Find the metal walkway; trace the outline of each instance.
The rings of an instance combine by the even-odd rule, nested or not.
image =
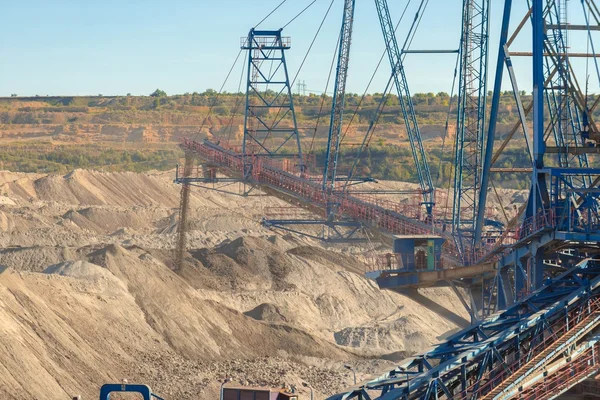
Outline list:
[[[262,157],[247,156],[245,160],[242,154],[224,148],[208,141],[201,142],[185,139],[182,142],[182,148],[187,152],[191,152],[205,162],[223,169],[229,175],[238,177],[252,183],[265,186],[292,196],[301,201],[323,209],[334,204],[340,214],[363,222],[370,226],[375,226],[383,229],[393,234],[430,234],[437,230],[434,224],[423,221],[400,214],[403,210],[394,208],[398,205],[388,204],[380,205],[347,192],[336,192],[329,194],[323,190],[321,180],[313,179],[305,175],[301,176],[293,173],[293,166],[286,168],[285,163],[279,163],[275,160]],[[445,233],[439,232],[434,232],[439,235]]]
[[[545,286],[514,305],[452,336],[445,342],[433,347],[423,354],[408,359],[392,371],[346,392],[330,397],[331,400],[359,399],[363,400],[378,399],[382,400],[411,399],[479,399],[483,398],[506,399],[519,392],[519,388],[525,384],[527,389],[540,385],[539,377],[545,374],[544,368],[550,363],[569,363],[578,353],[584,354],[596,341],[591,337],[600,320],[600,264],[591,260],[586,260],[555,279],[545,281]],[[589,364],[577,364],[580,369],[579,377],[595,375],[600,369],[595,361]],[[565,390],[576,384],[574,380],[566,383]]]
[[[586,335],[600,324],[600,305],[596,299],[590,306],[591,312],[576,325],[568,330],[566,325],[561,328],[552,336],[543,341],[534,352],[539,352],[538,354],[516,370],[512,372],[512,368],[505,369],[502,374],[493,378],[489,383],[502,382],[481,398],[485,400],[489,400],[508,399],[512,390],[521,386],[530,378],[550,364],[563,353],[565,353]],[[521,363],[517,362],[516,367]],[[501,376],[505,380],[499,379]]]
[[[598,338],[595,338],[583,344],[573,352],[566,362],[562,363],[557,367],[551,368],[549,373],[545,373],[535,384],[527,388],[521,392],[511,393],[510,397],[505,398],[517,398],[525,400],[547,400],[554,399],[563,394],[576,385],[597,374],[600,367],[599,364],[598,353],[600,349],[598,342]]]

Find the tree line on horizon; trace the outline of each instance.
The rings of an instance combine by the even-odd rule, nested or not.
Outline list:
[[[121,113],[115,122],[125,122],[129,119],[122,113],[143,111],[185,115],[206,114],[210,108],[212,115],[224,117],[241,117],[244,113],[245,93],[219,93],[211,88],[201,93],[193,92],[169,96],[164,90],[157,89],[147,96],[111,96],[52,97],[26,98],[30,100],[45,102],[45,107],[24,106],[17,110],[21,112],[54,112],[93,113],[97,114],[96,110],[103,109],[104,113]],[[442,92],[430,93],[415,93],[412,98],[419,122],[425,124],[444,125],[450,113],[450,120],[454,118],[456,111],[457,96]],[[293,94],[298,122],[314,121],[325,118],[329,115],[332,97],[326,94]],[[346,115],[355,117],[354,123],[369,124],[376,116],[376,110],[384,95],[380,93],[361,95],[349,92],[346,96]],[[515,123],[518,119],[517,109],[512,91],[503,91],[500,100],[499,123]],[[403,123],[398,98],[395,94],[387,94],[385,104],[380,120],[383,123]],[[28,121],[25,123],[42,123],[43,118],[9,118],[5,117],[0,123],[20,123],[17,121]],[[10,108],[10,103],[21,99],[19,97],[0,100],[0,112],[5,108]],[[267,90],[261,95],[271,99],[277,97],[277,93]],[[521,96],[525,104],[530,101],[530,95],[522,91]],[[487,92],[488,108],[491,101],[492,91]],[[594,102],[597,95],[589,95],[590,104]],[[594,114],[600,119],[600,108]],[[66,122],[77,122],[77,117]]]

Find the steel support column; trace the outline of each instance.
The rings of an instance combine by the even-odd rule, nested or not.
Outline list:
[[[475,240],[477,243],[481,241],[481,237],[484,221],[486,202],[487,204],[487,195],[490,179],[490,174],[498,115],[504,68],[505,48],[507,42],[510,19],[512,0],[505,0],[497,63],[491,108],[489,124],[484,155],[484,161],[482,169],[481,186],[482,190],[479,193],[479,197],[477,207],[477,216],[475,230]]]
[[[336,73],[328,138],[323,179],[323,191],[334,192],[337,172],[343,115],[345,104],[345,95],[347,78],[354,17],[355,0],[344,0],[344,6],[342,24],[341,28]]]

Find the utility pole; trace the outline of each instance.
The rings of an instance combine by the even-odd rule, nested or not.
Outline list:
[[[296,83],[297,90],[297,94],[300,95],[306,96],[307,86],[305,81],[304,80],[302,81],[298,81],[297,85]]]

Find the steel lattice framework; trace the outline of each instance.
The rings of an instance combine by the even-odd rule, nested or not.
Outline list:
[[[323,179],[323,190],[327,190],[330,194],[334,191],[337,174],[337,170],[340,148],[341,133],[345,103],[346,84],[347,80],[350,57],[350,50],[352,38],[352,32],[354,20],[355,0],[345,0],[343,14],[338,51],[336,74],[330,121]]]
[[[559,358],[568,346],[578,349],[571,354],[574,361],[599,340],[589,333],[600,325],[600,266],[595,262],[588,260],[552,280],[547,281],[543,289],[529,296],[500,313],[494,315],[452,336],[442,343],[421,354],[409,358],[393,370],[350,391],[330,397],[329,400],[370,399],[388,400],[411,399],[431,400],[436,399],[497,399],[501,393],[518,389],[525,378],[529,378],[529,387],[535,387],[535,383],[547,373],[546,365]],[[598,371],[600,359],[596,358],[587,370],[587,376]],[[507,381],[508,376],[515,378]]]
[[[600,234],[600,168],[592,168],[589,153],[600,153],[600,136],[592,117],[598,100],[589,105],[572,70],[568,33],[572,29],[592,31],[591,25],[576,27],[568,23],[565,0],[533,0],[531,8],[509,38],[512,0],[505,0],[489,123],[485,115],[489,0],[463,0],[463,25],[460,49],[460,75],[457,126],[455,193],[453,223],[456,240],[444,231],[438,233],[447,240],[444,260],[460,255],[463,266],[424,271],[406,270],[394,265],[368,274],[383,288],[395,290],[449,281],[483,288],[483,313],[498,311],[421,355],[415,356],[381,377],[331,399],[493,399],[508,398],[522,388],[529,398],[549,398],[562,389],[540,388],[539,383],[544,376],[568,386],[599,371],[598,359],[594,357],[598,339],[592,334],[600,325],[600,268],[598,261]],[[183,148],[224,171],[229,177],[243,179],[283,197],[326,212],[327,220],[304,220],[306,224],[329,224],[332,213],[348,218],[337,225],[355,229],[364,221],[389,233],[419,235],[428,233],[436,227],[433,219],[423,220],[389,204],[362,197],[345,190],[335,190],[347,74],[354,13],[354,0],[345,0],[325,170],[322,180],[273,158],[296,135],[298,158],[302,156],[294,117],[293,130],[273,152],[264,145],[280,126],[266,124],[259,111],[274,104],[267,90],[255,89],[259,85],[283,84],[290,98],[286,109],[294,115],[283,51],[288,47],[278,31],[252,31],[245,47],[250,50],[248,94],[258,95],[259,103],[247,102],[243,153],[208,142],[184,141]],[[484,213],[493,167],[518,130],[522,135],[531,163],[531,187],[526,205],[493,242],[479,245],[485,226]],[[391,81],[396,87],[427,210],[431,213],[434,203],[433,187],[403,64],[404,49],[398,47],[386,0],[375,0],[392,72]],[[510,46],[518,32],[530,21],[532,29],[532,48],[530,54],[533,77],[532,103],[524,106],[516,80]],[[503,76],[507,71],[520,120],[501,141],[496,136]],[[286,78],[277,82],[270,73],[257,72],[268,50],[279,50]],[[593,1],[583,0],[582,4],[586,18],[600,16]],[[560,372],[572,367],[577,371],[566,380]],[[553,369],[544,372],[540,367],[551,362]],[[246,139],[257,147],[257,152],[246,146]],[[251,39],[263,33],[272,39]],[[264,127],[266,135],[257,140]],[[570,358],[561,357],[569,349]]]
[[[434,204],[435,192],[427,157],[423,144],[419,127],[402,59],[402,53],[397,41],[395,29],[389,11],[387,0],[375,0],[377,10],[389,60],[392,70],[392,78],[397,91],[398,98],[409,141],[412,154],[417,172],[418,178],[424,197],[423,202],[426,207],[428,215],[431,215]]]
[[[453,232],[457,246],[463,257],[463,263],[472,258],[472,252],[481,245],[475,238],[475,232],[477,205],[481,188],[481,177],[483,169],[484,131],[486,123],[487,73],[489,26],[489,0],[463,0],[463,24],[460,47],[460,67],[455,145],[455,160],[453,218]]]
[[[551,122],[547,128],[546,134],[553,137],[555,146],[551,151],[556,151],[558,166],[565,168],[570,167],[585,168],[589,167],[588,157],[586,153],[582,153],[576,150],[582,148],[586,139],[582,132],[589,129],[589,116],[585,107],[585,99],[581,98],[582,91],[573,73],[569,56],[567,7],[566,0],[559,0],[548,4],[545,11],[548,30],[544,44],[545,51],[549,54],[544,60],[546,82],[546,99],[549,116]],[[579,187],[586,187],[591,184],[590,177],[580,176],[569,179],[569,183]],[[572,193],[569,200],[575,200]]]
[[[247,37],[241,38],[241,50],[248,50],[247,81],[242,152],[243,156],[296,157],[301,168],[303,163],[302,154],[291,87],[285,53],[291,46],[290,37],[282,37],[281,30],[257,30],[252,28]]]
[[[532,182],[532,187],[524,213],[518,241],[498,261],[497,290],[498,307],[502,308],[526,294],[541,287],[545,275],[552,272],[557,266],[570,264],[580,257],[594,254],[597,250],[591,243],[599,238],[598,195],[599,169],[589,167],[588,153],[597,153],[597,144],[587,143],[589,138],[597,138],[597,129],[591,117],[593,106],[588,109],[586,99],[579,87],[569,59],[567,33],[570,27],[566,20],[565,1],[535,2],[539,18],[532,18],[534,37],[533,47],[534,99],[529,107],[523,108],[517,90],[515,94],[522,118],[521,124],[527,139],[525,115],[529,110],[533,111]],[[501,43],[500,57],[506,65],[515,89],[514,77],[507,42]],[[492,104],[492,118],[495,125],[497,105],[498,74]],[[506,38],[507,27],[503,26],[502,38]],[[495,126],[490,125],[490,134],[494,134]],[[500,148],[499,153],[504,149],[507,138]],[[505,22],[509,16],[505,7]],[[510,0],[506,4],[510,13]],[[526,226],[526,221],[534,221]]]
[[[512,0],[505,0],[498,60],[484,160],[478,208],[483,210],[492,166],[518,128],[522,128],[532,162],[532,184],[528,200],[515,231],[507,230],[492,250],[479,258],[494,262],[497,272],[492,284],[481,283],[490,291],[484,298],[488,308],[502,310],[452,337],[423,354],[409,359],[387,374],[331,399],[507,399],[519,395],[529,399],[545,399],[554,398],[583,380],[600,372],[598,338],[594,334],[600,326],[600,267],[597,260],[600,235],[600,219],[598,215],[600,168],[591,168],[587,155],[598,152],[598,134],[591,117],[597,101],[590,108],[577,83],[569,58],[570,49],[565,31],[578,28],[567,24],[564,1],[533,0],[532,8],[518,26],[517,32],[530,20],[532,28],[533,102],[523,107],[514,73],[509,47],[517,33],[508,36]],[[494,152],[502,78],[505,68],[511,81],[521,121]],[[407,284],[389,271],[378,275],[379,286],[397,289]],[[480,233],[484,218],[481,213],[476,221],[476,238]],[[532,113],[533,130],[529,138],[527,113]],[[596,5],[587,2],[591,15]],[[571,265],[586,257],[585,261],[570,269]],[[591,31],[589,24],[581,30]]]

